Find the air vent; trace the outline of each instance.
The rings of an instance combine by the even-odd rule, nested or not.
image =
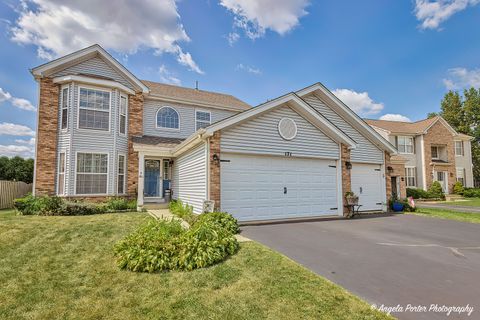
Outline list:
[[[289,118],[283,118],[279,121],[278,126],[278,131],[281,137],[286,140],[291,140],[295,138],[297,134],[297,126],[294,120],[293,120]]]

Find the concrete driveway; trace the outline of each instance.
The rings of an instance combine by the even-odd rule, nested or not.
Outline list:
[[[400,319],[480,319],[480,225],[411,215],[389,215],[383,216],[358,218],[350,220],[331,220],[251,226],[243,226],[241,234],[269,246],[377,306],[400,307],[404,312],[391,313]],[[448,307],[474,307],[472,315],[453,313],[449,316],[439,308],[436,312],[428,311],[433,303],[440,308],[444,305]],[[416,312],[409,306],[426,306],[427,312],[420,309]]]

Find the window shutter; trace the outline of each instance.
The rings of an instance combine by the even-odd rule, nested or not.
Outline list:
[[[417,153],[416,152],[416,138],[414,137],[412,138],[413,148],[412,146],[413,154]]]
[[[395,136],[395,146],[397,149],[398,151],[398,136]]]

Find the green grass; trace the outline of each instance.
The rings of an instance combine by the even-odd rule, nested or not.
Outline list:
[[[449,205],[456,206],[467,206],[480,207],[480,198],[465,198],[468,200],[462,201],[455,201],[445,202]]]
[[[410,213],[413,214],[432,217],[460,221],[465,222],[476,223],[480,223],[480,213],[467,213],[449,210],[442,209],[424,208],[417,208],[416,212]]]
[[[238,253],[226,261],[212,267],[191,272],[175,272],[150,274],[122,271],[117,268],[112,252],[112,245],[150,217],[145,214],[129,213],[74,217],[15,216],[12,211],[0,211],[0,307],[0,319],[391,319],[385,315],[370,309],[368,304],[336,285],[318,276],[285,257],[259,244],[252,242],[242,244]]]

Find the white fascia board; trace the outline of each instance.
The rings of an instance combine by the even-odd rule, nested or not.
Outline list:
[[[345,111],[345,112],[354,122],[358,124],[360,128],[372,138],[376,141],[381,145],[383,150],[388,151],[393,154],[397,154],[397,151],[393,145],[384,138],[364,121],[354,112],[339,99],[329,90],[322,83],[317,83],[310,86],[300,90],[295,93],[301,97],[302,97],[307,95],[311,93],[318,92],[325,96],[329,99],[338,107]]]
[[[210,108],[238,112],[242,112],[246,110],[251,110],[249,109],[245,109],[233,107],[226,106],[217,104],[203,103],[198,101],[185,99],[176,98],[155,94],[145,94],[144,97],[149,100],[163,101],[165,102],[183,104],[199,107]]]
[[[344,143],[352,149],[356,147],[356,143],[349,137],[339,129],[337,128],[325,118],[319,114],[309,105],[294,93],[290,93],[248,110],[219,122],[206,128],[206,136],[211,136],[215,132],[240,123],[256,116],[258,116],[270,110],[283,104],[290,103],[290,107],[294,106],[297,112],[301,112],[304,116],[308,116],[310,121],[319,128],[326,134],[335,141]]]
[[[185,140],[181,143],[172,149],[172,154],[173,156],[177,156],[183,153],[193,147],[204,141],[207,137],[205,135],[205,129],[199,129]]]
[[[108,61],[111,66],[115,68],[123,74],[137,86],[143,93],[147,93],[151,90],[145,85],[137,78],[127,69],[98,44],[96,44],[89,47],[80,50],[52,61],[39,66],[32,69],[31,72],[35,77],[43,77],[48,74],[48,71],[53,70],[59,68],[63,65],[76,60],[81,59],[84,57],[87,58],[93,57],[98,54]]]
[[[86,76],[72,75],[65,75],[67,76],[62,76],[54,78],[52,82],[60,84],[71,82],[75,82],[104,87],[112,88],[116,88],[129,94],[135,94],[135,91],[118,82],[114,81],[95,78],[90,77]]]

